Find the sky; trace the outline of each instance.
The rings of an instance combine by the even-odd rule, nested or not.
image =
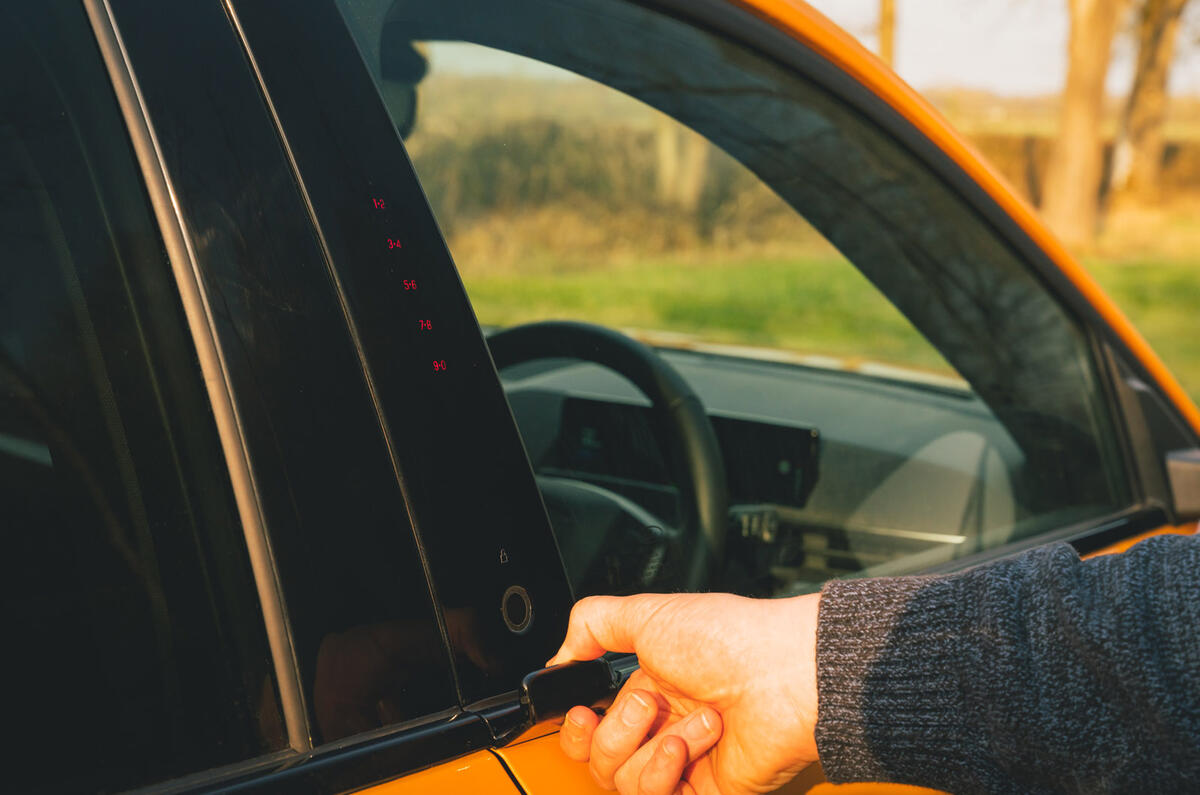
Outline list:
[[[1068,25],[1067,0],[896,0],[895,70],[916,89],[951,87],[979,88],[1006,95],[1034,95],[1059,93],[1065,76]],[[809,0],[811,4],[874,50],[878,0]],[[1171,93],[1200,94],[1200,42],[1179,47],[1171,74]],[[1113,94],[1125,94],[1131,81],[1136,48],[1130,35],[1117,42],[1108,77],[1108,91]],[[1194,3],[1186,27],[1194,35],[1200,31]]]
[[[1064,79],[1066,46],[1068,31],[1067,0],[896,0],[895,68],[899,75],[919,90],[954,87],[980,89],[1003,95],[1032,96],[1059,93]],[[551,76],[536,64],[496,52],[493,57],[481,49],[445,44],[435,46],[430,54],[435,66],[456,71],[526,73],[530,76]],[[1182,35],[1171,75],[1171,93],[1200,95],[1200,0],[1190,6],[1184,30],[1193,40],[1185,43]],[[875,50],[878,0],[808,0],[813,6],[861,40],[866,47]],[[1108,77],[1108,91],[1114,95],[1126,94],[1131,79],[1136,48],[1131,35],[1118,39]]]

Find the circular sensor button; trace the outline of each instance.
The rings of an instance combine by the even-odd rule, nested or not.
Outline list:
[[[533,612],[531,601],[525,589],[518,585],[513,585],[506,590],[502,598],[501,607],[501,612],[507,628],[513,633],[520,634],[526,631],[532,622]]]

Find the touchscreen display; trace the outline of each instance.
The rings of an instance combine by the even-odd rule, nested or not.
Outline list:
[[[552,460],[545,463],[565,471],[611,479],[657,485],[672,484],[664,453],[665,437],[654,421],[654,415],[649,407],[611,401],[571,398],[563,402],[558,443]],[[820,434],[815,428],[715,412],[709,414],[725,462],[731,504],[768,503],[803,508],[817,480]],[[622,489],[631,495],[641,492]]]

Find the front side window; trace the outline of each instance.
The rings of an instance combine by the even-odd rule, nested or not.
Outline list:
[[[4,539],[5,717],[10,730],[4,782],[12,791],[116,791],[182,776],[285,748],[273,669],[228,477],[178,297],[126,133],[86,16],[78,2],[9,5],[0,11],[0,338],[0,527]]]
[[[413,159],[498,362],[578,594],[695,586],[687,567],[689,545],[705,542],[721,551],[708,584],[773,596],[811,590],[829,576],[909,572],[1111,512],[1127,503],[1124,477],[1085,332],[1018,256],[953,192],[910,153],[841,101],[769,59],[711,33],[631,4],[593,0],[523,0],[499,10],[472,0],[433,4],[341,0],[341,7]],[[644,342],[702,401],[719,451],[728,516],[719,532],[705,515],[715,483],[687,439],[697,428],[664,420],[663,399],[633,387],[637,375],[560,325],[527,328],[514,360],[511,330],[549,319],[584,321]]]

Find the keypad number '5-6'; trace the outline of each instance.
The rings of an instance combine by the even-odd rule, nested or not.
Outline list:
[[[403,279],[403,289],[406,291],[413,291],[417,290],[417,281],[414,279]]]

